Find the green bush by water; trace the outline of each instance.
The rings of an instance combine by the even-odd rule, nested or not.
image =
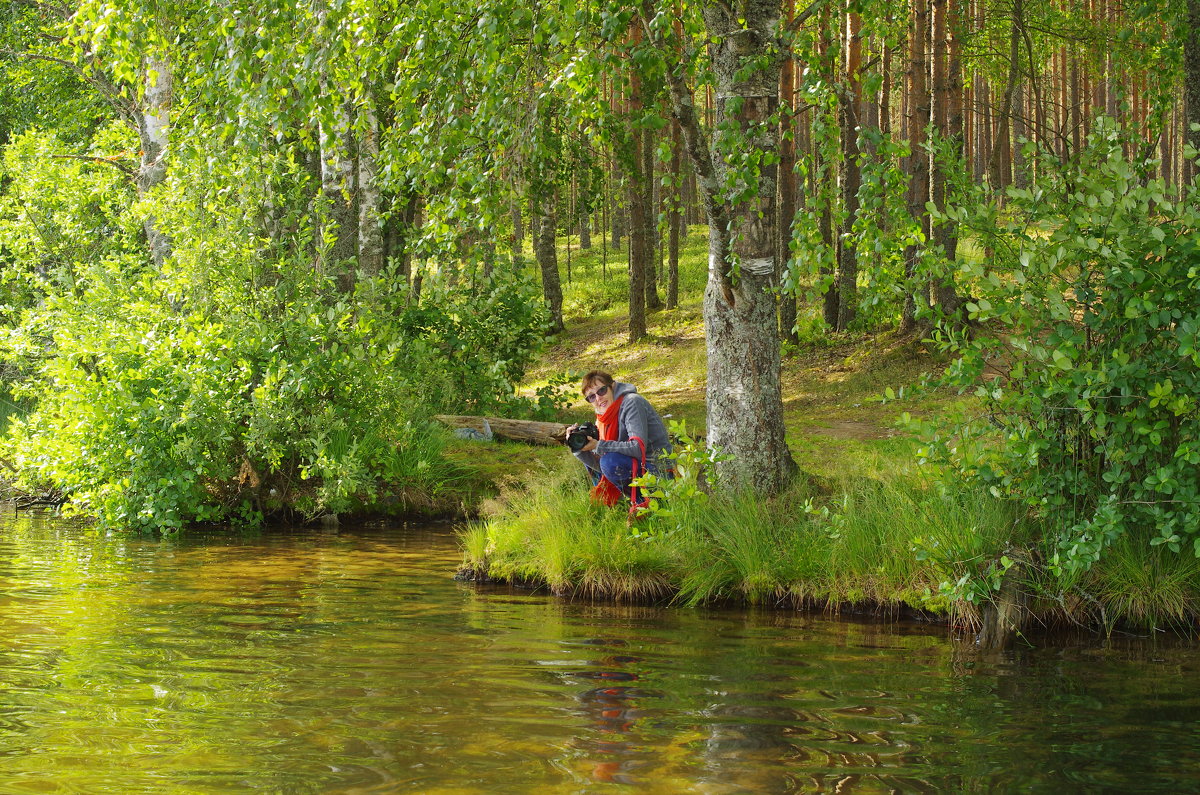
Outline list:
[[[960,422],[928,422],[929,457],[945,463],[973,487],[1021,498],[1040,514],[1049,535],[1044,560],[1065,585],[1112,554],[1127,555],[1126,538],[1137,547],[1164,547],[1173,552],[1200,558],[1200,302],[1200,187],[1187,186],[1178,200],[1161,181],[1148,178],[1155,164],[1128,160],[1124,152],[1138,149],[1130,135],[1101,118],[1083,148],[1065,164],[1045,154],[1038,178],[1029,189],[1010,189],[1004,215],[987,196],[971,195],[949,213],[996,253],[989,260],[964,263],[978,297],[966,305],[977,323],[968,333],[948,328],[940,339],[958,358],[945,381],[977,394],[980,411]]]
[[[541,346],[546,315],[536,285],[522,278],[456,280],[439,276],[429,263],[420,302],[396,273],[356,274],[352,289],[313,266],[314,223],[305,201],[282,202],[293,215],[276,220],[295,235],[269,241],[247,207],[268,207],[290,191],[305,195],[307,172],[287,155],[194,159],[195,151],[182,146],[170,180],[157,192],[154,215],[172,237],[172,258],[157,266],[147,260],[136,196],[111,170],[58,158],[54,140],[28,133],[5,150],[6,191],[0,209],[7,277],[2,284],[7,326],[0,340],[6,384],[29,412],[11,421],[2,451],[21,489],[33,493],[57,490],[68,499],[67,510],[95,517],[104,527],[171,531],[196,520],[256,523],[271,514],[319,515],[352,511],[386,512],[433,501],[464,473],[442,456],[443,435],[423,418],[446,410],[527,414],[541,407],[555,408],[552,397],[537,403],[514,395],[513,386]],[[135,149],[128,130],[114,126],[102,141]],[[103,228],[103,247],[87,244]]]

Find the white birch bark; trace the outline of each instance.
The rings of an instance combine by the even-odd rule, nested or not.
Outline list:
[[[732,206],[720,192],[730,174],[717,146],[707,149],[691,97],[678,70],[669,75],[672,100],[703,196],[709,223],[709,276],[704,305],[707,357],[707,441],[733,456],[719,471],[722,484],[767,495],[782,491],[796,470],[785,441],[781,387],[780,354],[774,296],[776,243],[776,167],[762,165],[755,195]],[[735,9],[721,2],[709,2],[703,7],[716,83],[718,122],[734,122],[744,136],[740,146],[775,155],[778,149],[778,127],[769,122],[777,104],[781,63],[773,48],[781,10],[779,0],[749,0]],[[761,69],[747,68],[751,63],[762,63]],[[774,161],[774,157],[762,157],[758,162]]]
[[[141,151],[140,165],[135,182],[139,198],[145,198],[146,194],[166,179],[169,136],[169,117],[173,88],[170,62],[164,57],[156,57],[147,60],[144,71],[144,93],[137,120]],[[153,214],[147,214],[142,222],[155,266],[161,267],[172,253],[172,243],[167,234],[160,229]]]
[[[338,101],[332,119],[322,118],[319,122],[319,136],[321,156],[321,190],[323,201],[323,236],[325,243],[321,248],[316,266],[319,273],[336,278],[340,290],[347,293],[353,285],[358,243],[358,219],[354,204],[356,170],[352,153],[351,112],[348,102]]]
[[[361,134],[358,150],[357,196],[358,204],[358,266],[363,273],[372,276],[378,275],[383,268],[385,253],[382,224],[380,216],[381,194],[377,181],[379,150],[379,128],[378,119],[369,97],[360,112]]]

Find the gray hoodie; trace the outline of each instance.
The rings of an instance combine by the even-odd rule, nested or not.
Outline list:
[[[665,424],[662,419],[645,398],[639,394],[633,385],[616,381],[613,392],[613,401],[624,398],[619,410],[617,439],[613,441],[599,440],[594,451],[575,453],[576,457],[589,469],[600,471],[599,457],[608,453],[621,453],[640,461],[643,449],[633,438],[640,438],[644,443],[647,462],[661,473],[668,469],[671,462],[664,460],[660,462],[660,454],[671,452],[672,448]]]

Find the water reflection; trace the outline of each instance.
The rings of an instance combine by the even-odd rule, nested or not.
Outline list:
[[[303,531],[158,539],[102,537],[65,523],[24,515],[6,520],[0,541],[0,791],[163,792],[600,792],[627,787],[649,792],[832,792],[1050,790],[1192,791],[1200,787],[1200,746],[1193,716],[1200,715],[1199,655],[1194,647],[1128,639],[1053,649],[1027,649],[982,662],[932,626],[830,620],[775,611],[661,609],[562,601],[543,594],[459,584],[449,578],[459,556],[448,528],[348,527],[335,534]]]

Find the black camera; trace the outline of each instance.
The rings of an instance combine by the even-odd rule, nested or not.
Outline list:
[[[572,452],[579,452],[587,443],[589,439],[599,439],[599,428],[593,423],[588,422],[579,425],[566,436],[566,444]]]

